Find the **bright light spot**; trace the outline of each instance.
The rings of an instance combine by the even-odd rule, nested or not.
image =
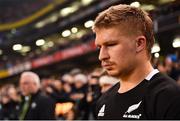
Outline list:
[[[58,17],[59,16],[53,15],[54,16],[50,17],[50,22],[54,22],[57,21]]]
[[[176,48],[180,47],[180,37],[178,37],[174,39],[172,45],[175,49]]]
[[[16,50],[21,50],[22,49],[22,45],[20,44],[16,44],[14,45],[13,46],[13,50],[18,51]]]
[[[76,12],[74,11],[78,10],[78,6],[77,6],[73,5],[75,6],[63,8],[60,12],[60,15],[64,17],[70,14],[71,13]]]
[[[90,20],[86,22],[85,21],[84,26],[87,28],[89,28],[93,26],[94,22],[92,20]]]
[[[36,41],[36,45],[39,46],[41,46],[45,44],[45,40],[44,39],[40,39]]]
[[[0,55],[2,55],[3,51],[1,49],[0,51]]]
[[[175,1],[176,0],[159,0],[158,2],[161,4],[163,4]]]
[[[146,11],[150,11],[155,9],[155,6],[151,4],[146,5],[146,4],[142,5],[141,4],[141,9],[145,10]]]
[[[48,50],[48,48],[49,48],[47,44],[43,44],[45,45],[41,46],[41,49],[44,51]]]
[[[82,4],[86,6],[87,5],[88,5],[92,2],[94,1],[92,0],[81,0]]]
[[[37,22],[39,23],[35,24],[36,29],[37,28],[41,28],[45,26],[45,22]]]
[[[158,44],[156,43],[155,43],[152,48],[151,53],[155,53],[160,51],[160,48]]]
[[[54,45],[55,44],[51,41],[50,41],[47,43],[48,47],[53,47]]]
[[[74,27],[71,29],[72,34],[73,33],[77,33],[78,32],[78,28]]]
[[[21,52],[25,53],[30,51],[32,49],[28,46],[23,46],[21,50]]]
[[[66,30],[62,32],[62,36],[65,37],[67,37],[71,35],[71,31],[70,30]]]
[[[81,38],[82,36],[86,34],[86,31],[80,30],[82,31],[79,31],[76,35],[77,38]]]
[[[140,7],[140,3],[136,1],[137,2],[133,2],[129,5],[131,6],[138,7],[136,8]]]
[[[155,58],[159,58],[159,53],[156,53],[154,54]]]

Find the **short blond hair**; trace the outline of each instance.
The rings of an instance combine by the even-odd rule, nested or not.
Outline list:
[[[112,6],[107,9],[103,11],[96,17],[93,28],[94,32],[97,28],[106,28],[117,27],[122,25],[125,26],[128,31],[128,34],[133,33],[131,34],[136,34],[140,33],[144,36],[145,36],[147,41],[147,45],[146,46],[148,55],[151,57],[151,49],[154,43],[153,27],[153,23],[151,19],[146,12],[142,10],[139,8],[133,7],[129,5],[121,4],[113,6]]]

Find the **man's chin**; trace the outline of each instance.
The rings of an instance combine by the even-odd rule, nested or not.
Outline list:
[[[107,70],[106,70],[108,74],[109,75],[114,77],[118,77],[118,73],[114,71],[110,70],[111,71]]]

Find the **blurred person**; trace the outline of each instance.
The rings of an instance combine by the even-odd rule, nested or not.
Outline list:
[[[78,74],[82,73],[82,70],[78,68],[73,68],[70,72],[71,75],[74,76]]]
[[[74,79],[74,83],[75,89],[72,95],[71,96],[72,99],[77,100],[82,100],[80,99],[84,98],[85,95],[84,95],[87,89],[87,77],[83,74],[78,74],[76,75],[75,75]]]
[[[55,104],[53,100],[49,97],[45,95],[40,92],[40,79],[38,75],[36,73],[28,71],[29,72],[23,72],[20,77],[20,89],[23,96],[20,108],[19,119],[22,120],[50,120],[55,119]]]
[[[162,73],[167,74],[167,69],[165,68],[165,64],[164,63],[160,63],[157,65],[157,69]]]
[[[61,102],[73,102],[72,98],[71,100],[68,94],[66,94],[63,88],[63,83],[59,80],[53,80],[52,82],[46,89],[47,94],[52,97],[55,101],[56,103]]]
[[[88,88],[87,92],[88,91],[86,95],[87,95],[86,100],[87,102],[89,107],[89,111],[87,112],[89,116],[88,116],[91,120],[96,118],[96,103],[101,94],[101,91],[99,83],[99,77],[100,77],[102,73],[102,69],[98,68],[96,68],[96,69],[92,71],[88,77]]]
[[[119,80],[113,77],[106,75],[104,75],[100,77],[99,82],[99,83],[101,87],[101,92],[102,94],[109,90],[109,89],[117,83],[119,82]]]
[[[66,93],[69,94],[74,90],[74,80],[72,75],[70,74],[64,74],[62,77],[63,84],[63,88]]]
[[[171,72],[173,67],[173,62],[170,57],[167,56],[165,59],[165,63],[164,64],[166,72],[166,74],[170,75]]]
[[[17,90],[14,85],[11,85],[8,89],[8,91],[7,92],[11,100],[15,101],[16,102],[20,102],[21,98],[20,100],[20,95],[19,95]]]
[[[161,72],[168,75],[176,81],[178,80],[178,76],[180,75],[180,63],[178,62],[180,62],[177,57],[177,56],[173,54],[171,55],[166,56],[163,62],[164,63],[159,63],[159,65],[157,67],[159,70]]]
[[[18,95],[15,87],[13,86],[15,85],[10,84],[6,84],[8,85],[3,86],[1,90],[1,103],[0,116],[0,120],[17,120],[18,118],[18,114],[17,112],[19,108],[19,104],[20,100],[19,95]]]
[[[70,84],[71,84],[75,83],[73,82],[73,78],[72,75],[68,74],[64,74],[62,77],[62,79],[65,83],[66,82]]]
[[[179,76],[180,76],[180,59],[177,58],[179,57],[175,54],[171,54],[173,55],[169,55],[168,57],[171,61],[172,65],[171,67],[171,71],[169,72],[169,76],[175,80],[177,81]]]
[[[41,81],[41,85],[40,83],[41,86],[41,90],[44,92],[46,92],[46,88],[50,86],[48,85],[52,85],[51,84],[53,80],[54,79],[47,78],[43,78]]]
[[[86,75],[81,73],[82,74],[78,74],[74,76],[74,87],[75,87],[73,91],[70,96],[70,98],[74,100],[76,104],[76,108],[74,109],[78,112],[76,112],[77,118],[79,120],[84,120],[86,119],[87,121],[88,117],[87,113],[88,107],[88,105],[86,100],[87,86],[87,77]]]
[[[129,5],[124,5],[120,4],[120,5],[113,6],[105,10],[98,15],[94,23],[93,29],[96,34],[95,44],[99,47],[99,59],[101,62],[101,64],[106,70],[109,75],[117,78],[121,81],[115,85],[101,96],[97,103],[97,118],[102,120],[103,119],[142,119],[180,119],[180,89],[176,82],[172,79],[167,76],[162,74],[158,70],[153,68],[150,61],[151,57],[151,49],[154,43],[153,29],[153,25],[152,21],[146,12],[145,12],[139,8],[133,7]]]

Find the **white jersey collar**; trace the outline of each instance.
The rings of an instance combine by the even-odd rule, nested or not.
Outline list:
[[[159,70],[157,69],[153,69],[147,76],[145,79],[149,81],[153,76],[159,72]]]

